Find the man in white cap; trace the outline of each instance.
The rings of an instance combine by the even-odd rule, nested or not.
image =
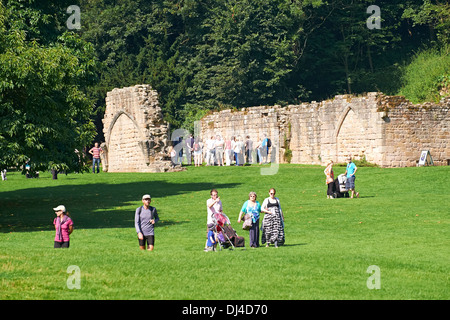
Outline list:
[[[154,247],[154,226],[159,220],[156,208],[151,206],[150,205],[151,201],[151,197],[148,193],[142,197],[142,203],[144,204],[136,209],[135,218],[135,226],[139,241],[139,246],[141,250],[144,250],[147,243],[147,250],[153,251]]]

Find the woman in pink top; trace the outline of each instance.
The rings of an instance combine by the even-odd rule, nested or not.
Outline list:
[[[70,240],[70,235],[73,231],[73,222],[69,215],[69,214],[66,210],[65,206],[61,205],[53,209],[57,217],[55,218],[53,223],[55,227],[56,233],[54,241],[54,248],[69,248]]]

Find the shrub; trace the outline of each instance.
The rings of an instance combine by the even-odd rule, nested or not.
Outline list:
[[[432,48],[424,49],[416,54],[410,64],[404,68],[402,80],[403,80],[403,85],[398,95],[402,95],[414,103],[419,103],[427,101],[437,102],[442,98],[441,94],[448,95],[448,91],[442,89],[446,84],[444,80],[449,78],[450,72],[450,54],[449,56],[450,45],[446,45],[440,49]]]

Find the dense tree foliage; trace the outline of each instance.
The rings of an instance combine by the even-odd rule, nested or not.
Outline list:
[[[0,4],[0,166],[5,167],[24,163],[29,160],[33,170],[53,169],[60,170],[81,170],[83,164],[81,160],[83,148],[91,142],[96,132],[94,124],[91,120],[92,104],[82,91],[96,76],[96,62],[93,46],[83,41],[79,37],[67,32],[59,32],[52,1],[7,1],[5,6]]]
[[[105,63],[96,90],[91,92],[97,100],[99,115],[102,115],[105,93],[114,88],[148,82],[160,93],[160,100],[167,119],[177,127],[191,128],[192,122],[210,110],[232,107],[236,108],[265,104],[286,104],[313,99],[317,100],[326,99],[336,94],[381,91],[390,94],[398,93],[404,82],[402,76],[404,67],[421,47],[433,45],[438,47],[448,42],[448,15],[450,11],[448,4],[426,0],[390,1],[377,1],[381,18],[381,29],[369,29],[366,22],[370,15],[366,10],[374,2],[367,0],[332,0],[328,1],[274,0],[120,0],[114,1],[82,0],[80,4],[83,14],[82,38],[94,44],[100,60]]]
[[[72,150],[92,141],[92,119],[97,126],[98,140],[102,140],[101,128],[106,92],[115,88],[147,83],[157,90],[165,117],[174,127],[192,129],[192,123],[210,110],[263,105],[298,103],[302,101],[327,99],[337,94],[379,91],[389,94],[405,93],[417,102],[426,99],[438,100],[450,82],[448,62],[450,7],[447,1],[415,0],[326,0],[81,0],[77,1],[25,0],[4,0],[0,15],[0,81],[1,125],[0,146],[3,159],[34,158],[37,163],[46,163],[52,157],[56,163],[63,163]],[[81,29],[71,31],[66,28],[67,6],[76,4],[81,9]],[[367,8],[375,3],[378,9],[380,28],[369,28],[367,21],[375,14]],[[432,72],[420,73],[421,65],[433,68]],[[414,83],[414,78],[419,78],[423,83]],[[96,69],[96,58],[101,66]],[[419,58],[419,51],[425,60]]]

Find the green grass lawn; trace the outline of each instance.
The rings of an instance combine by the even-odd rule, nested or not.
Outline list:
[[[388,169],[360,167],[355,185],[362,196],[358,199],[326,199],[324,168],[317,166],[281,165],[276,175],[260,175],[260,167],[213,167],[189,168],[183,172],[153,174],[135,173],[113,173],[61,175],[54,181],[49,173],[41,173],[40,179],[27,179],[19,173],[9,172],[7,181],[0,181],[0,299],[165,299],[218,300],[330,299],[449,299],[449,182],[450,167],[429,167]],[[278,248],[248,248],[248,231],[242,231],[236,221],[241,207],[250,191],[255,191],[261,204],[271,186],[276,188],[286,219],[286,245]],[[224,208],[238,234],[245,237],[247,249],[202,252],[205,243],[206,203],[211,188],[218,189]],[[134,227],[134,212],[145,192],[152,195],[152,203],[158,210],[161,220],[156,229],[155,252],[140,251]],[[54,229],[52,223],[55,216],[51,208],[64,203],[74,220],[74,228],[69,249],[53,249]],[[378,266],[380,273],[380,289],[368,289],[368,266]],[[71,276],[66,269],[73,265],[80,269],[80,289],[68,289],[67,282]],[[335,167],[336,176],[346,170],[342,167]]]

